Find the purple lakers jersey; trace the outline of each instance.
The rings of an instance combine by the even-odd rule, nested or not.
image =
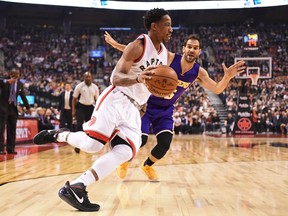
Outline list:
[[[183,74],[185,75],[182,74],[181,61],[181,55],[175,54],[175,56],[170,66],[174,69],[177,74],[178,78],[178,85],[174,93],[164,98],[157,97],[153,95],[150,96],[148,100],[148,104],[153,104],[164,107],[171,106],[176,102],[176,101],[184,92],[197,77],[198,75],[200,65],[198,63],[194,63],[194,66],[188,71]]]
[[[152,125],[153,134],[157,134],[164,131],[173,131],[174,125],[174,121],[172,116],[174,109],[174,104],[177,100],[198,76],[200,66],[198,63],[194,63],[194,66],[188,71],[182,74],[181,61],[181,55],[176,54],[170,66],[174,69],[177,74],[178,78],[178,85],[174,93],[167,97],[163,98],[157,97],[153,95],[150,96],[147,103],[147,108],[146,112],[142,118],[142,123],[141,127],[142,133],[148,135],[150,131],[150,126]]]

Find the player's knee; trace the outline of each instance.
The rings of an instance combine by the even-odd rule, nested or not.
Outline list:
[[[173,135],[172,133],[168,132],[163,132],[157,135],[157,145],[160,145],[162,148],[163,149],[166,151],[168,151],[170,147],[172,141]]]
[[[95,153],[99,151],[103,148],[104,144],[99,141],[88,136],[87,136],[86,140],[83,142],[81,142],[80,149],[84,151],[84,152],[91,153]]]
[[[151,153],[155,158],[160,159],[165,156],[165,155],[170,148],[170,146],[172,139],[173,135],[171,133],[167,132],[163,132],[163,133],[157,135],[157,144],[153,149],[151,152]]]
[[[114,154],[121,163],[128,161],[133,157],[133,152],[131,147],[127,145],[119,144],[120,145],[115,145],[112,149],[112,151],[116,154]]]
[[[113,137],[111,141],[110,140],[112,150],[118,155],[119,155],[119,159],[123,160],[123,162],[130,160],[133,156],[133,150],[131,146],[127,140],[127,138],[120,132],[119,132],[114,136],[116,137]],[[118,152],[121,154],[117,154]]]

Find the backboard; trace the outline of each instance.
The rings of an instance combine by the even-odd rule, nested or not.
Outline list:
[[[246,69],[246,71],[242,73],[235,76],[236,79],[250,79],[249,75],[252,74],[259,74],[259,79],[271,79],[272,77],[272,58],[270,57],[236,57],[234,60],[235,63],[241,60],[245,61]]]

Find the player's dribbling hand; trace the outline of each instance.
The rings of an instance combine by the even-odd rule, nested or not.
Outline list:
[[[137,81],[140,83],[146,83],[144,82],[148,79],[152,79],[151,75],[155,74],[154,73],[154,71],[153,70],[157,67],[155,66],[150,66],[144,70],[141,74],[138,74]]]

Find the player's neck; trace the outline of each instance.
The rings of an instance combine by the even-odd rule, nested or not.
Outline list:
[[[181,62],[181,74],[183,75],[191,69],[193,68],[195,61],[194,61],[190,63],[186,62],[185,63]]]

